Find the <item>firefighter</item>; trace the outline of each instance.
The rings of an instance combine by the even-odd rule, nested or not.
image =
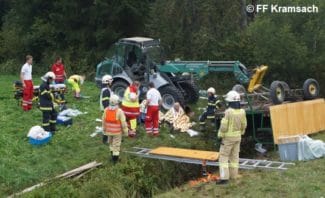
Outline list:
[[[124,95],[122,102],[122,110],[124,111],[129,129],[129,137],[135,137],[136,135],[137,121],[137,117],[138,117],[140,113],[139,96],[139,91],[140,83],[139,81],[135,81],[125,90]]]
[[[214,124],[215,122],[215,112],[218,107],[218,105],[220,102],[215,95],[215,90],[213,87],[209,87],[207,91],[208,97],[208,102],[207,107],[205,111],[199,118],[201,132],[205,130],[206,120],[207,119],[211,120]]]
[[[220,180],[217,181],[217,184],[227,184],[229,179],[236,179],[238,176],[239,161],[239,157],[241,137],[245,132],[247,124],[246,115],[245,110],[240,108],[240,95],[235,91],[229,91],[226,96],[226,102],[228,102],[228,108],[226,109],[225,114],[221,121],[220,127],[218,133],[218,138],[222,138],[222,140],[219,155],[219,162]]]
[[[154,136],[158,136],[159,134],[159,106],[162,100],[160,92],[156,89],[153,82],[150,82],[149,85],[149,89],[146,95],[147,105],[147,111],[146,115],[145,122],[146,133],[149,135],[153,134]]]
[[[72,87],[73,93],[74,91],[74,96],[76,99],[80,99],[80,94],[81,90],[80,89],[80,85],[82,85],[84,83],[85,77],[84,75],[73,75],[69,77],[68,82]]]
[[[28,111],[32,109],[33,90],[32,71],[32,66],[33,58],[31,55],[27,55],[26,58],[26,63],[22,66],[20,75],[20,79],[22,83],[23,87],[23,96],[22,107],[24,111]]]
[[[124,113],[119,107],[119,97],[116,95],[112,95],[110,98],[109,105],[104,111],[102,119],[102,125],[105,135],[109,136],[109,140],[110,140],[109,146],[113,163],[115,163],[118,161],[120,152],[120,148],[122,139],[122,133],[127,136],[128,132],[128,130],[126,120]]]
[[[56,126],[57,112],[55,111],[53,103],[54,99],[53,95],[50,90],[50,84],[52,84],[55,79],[55,74],[52,72],[48,72],[41,78],[43,81],[42,85],[41,83],[39,90],[40,89],[39,93],[40,93],[39,99],[40,105],[40,109],[42,112],[43,116],[43,122],[42,126],[46,132],[47,130],[53,134],[54,134],[56,130]]]
[[[112,76],[108,75],[104,75],[102,78],[102,87],[100,97],[100,110],[103,111],[104,111],[105,108],[109,106],[109,104],[110,96],[112,95],[112,91],[111,91],[110,87],[113,81],[113,80]],[[102,140],[104,144],[106,144],[108,140],[108,135],[107,137],[104,133]]]

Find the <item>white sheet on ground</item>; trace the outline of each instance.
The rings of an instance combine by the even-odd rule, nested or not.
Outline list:
[[[314,140],[310,138],[306,135],[302,136],[301,136],[300,140],[298,143],[298,160],[309,160],[317,158],[320,158],[325,156],[325,144],[323,141],[319,140]]]
[[[75,117],[82,114],[87,114],[87,112],[82,112],[77,109],[73,109],[69,108],[70,109],[67,109],[59,113],[59,116],[64,116]]]

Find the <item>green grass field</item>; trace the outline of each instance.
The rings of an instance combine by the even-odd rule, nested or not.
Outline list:
[[[100,135],[93,138],[89,136],[100,123],[94,121],[102,116],[99,110],[99,91],[93,82],[86,82],[82,90],[84,95],[91,96],[91,98],[77,101],[72,98],[71,93],[67,93],[68,106],[89,113],[73,118],[73,125],[69,128],[60,126],[58,131],[49,144],[41,147],[35,147],[29,144],[26,136],[30,128],[35,125],[41,125],[41,112],[36,108],[29,112],[23,112],[13,97],[12,87],[13,81],[18,78],[14,76],[6,76],[2,75],[0,79],[0,106],[1,116],[0,151],[1,155],[0,162],[0,197],[4,197],[28,187],[49,179],[67,171],[92,161],[103,162],[103,166],[91,172],[79,180],[56,180],[43,187],[26,194],[22,197],[149,197],[153,196],[168,197],[214,197],[218,196],[239,197],[283,196],[288,197],[320,197],[325,195],[324,158],[307,162],[300,162],[293,168],[285,172],[257,171],[243,171],[243,179],[224,187],[216,187],[213,183],[190,188],[186,184],[188,180],[198,177],[200,173],[200,166],[137,158],[122,152],[121,156],[121,162],[114,166],[108,159],[109,154],[108,147],[102,144]],[[138,139],[125,138],[121,146],[124,151],[135,146],[153,148],[160,146],[171,146],[185,148],[212,150],[216,149],[214,138],[207,140],[201,137],[190,138],[187,133],[174,134],[175,138],[170,138],[170,132],[163,128],[158,138],[148,138],[141,127]],[[325,141],[324,132],[314,136]],[[34,77],[34,84],[40,83],[39,78]]]

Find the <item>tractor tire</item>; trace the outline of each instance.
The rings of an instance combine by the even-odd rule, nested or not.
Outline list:
[[[179,83],[179,84],[184,91],[183,96],[185,100],[185,103],[196,103],[198,101],[199,97],[199,90],[197,86],[191,81],[186,81]]]
[[[122,80],[117,80],[119,81],[113,81],[113,83],[111,89],[114,93],[120,97],[121,100],[124,96],[124,93],[126,89],[129,85],[128,83]]]
[[[314,79],[310,78],[306,80],[303,85],[303,93],[304,99],[309,100],[317,98],[319,95],[320,90],[319,89],[319,85],[317,81]]]
[[[184,98],[180,91],[173,86],[171,85],[167,85],[160,88],[159,89],[160,95],[161,93],[162,101],[162,107],[166,110],[168,110],[173,107],[173,106],[175,102],[179,102],[182,105],[184,105]]]
[[[281,82],[282,81],[274,81],[271,83],[270,90],[270,98],[273,104],[280,104],[284,102],[285,98],[285,93],[284,88]]]

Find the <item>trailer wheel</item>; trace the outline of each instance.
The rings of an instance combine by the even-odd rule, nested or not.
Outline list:
[[[199,97],[199,90],[197,86],[191,81],[186,81],[179,83],[179,84],[184,91],[183,95],[186,103],[196,103],[198,101]]]
[[[159,87],[159,91],[161,95],[162,99],[162,107],[166,110],[168,110],[173,107],[173,106],[175,102],[179,102],[182,106],[184,103],[184,98],[180,91],[173,86],[171,85],[166,85],[168,86],[164,86],[160,88]]]
[[[285,97],[285,93],[284,88],[281,81],[274,81],[271,83],[270,90],[270,97],[273,104],[280,104],[284,102]]]
[[[280,81],[282,86],[285,92],[286,90],[286,92],[290,91],[290,88],[288,84],[284,81]]]
[[[319,95],[319,86],[318,82],[314,79],[310,78],[311,79],[308,79],[304,82],[303,87],[303,91],[304,99],[307,99],[308,100],[317,98]]]
[[[128,83],[122,80],[117,80],[119,81],[113,82],[113,84],[111,88],[112,91],[122,99],[124,97],[124,93],[128,86],[129,86]]]

